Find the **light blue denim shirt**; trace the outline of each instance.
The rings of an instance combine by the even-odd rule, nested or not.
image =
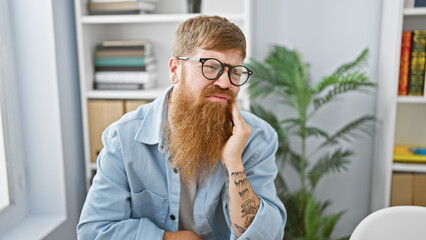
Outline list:
[[[171,166],[164,144],[163,124],[167,117],[167,98],[172,86],[163,95],[151,103],[141,106],[135,111],[128,113],[105,130],[102,137],[104,147],[97,160],[98,169],[86,199],[77,229],[79,239],[135,239],[162,240],[165,231],[178,231],[180,189],[180,178],[178,170]],[[241,112],[244,119],[251,126],[252,131],[242,157],[248,179],[254,191],[260,199],[260,207],[251,225],[239,239],[282,239],[286,220],[285,208],[277,196],[274,181],[277,171],[275,160],[275,154],[277,147],[277,135],[269,124],[248,112]],[[217,170],[204,185],[198,187],[194,203],[194,219],[200,235],[204,239],[236,239],[228,214],[224,174],[219,160]]]

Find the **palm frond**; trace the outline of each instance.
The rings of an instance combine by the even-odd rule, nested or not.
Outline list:
[[[292,165],[299,174],[302,170],[301,168],[300,170],[300,156],[297,154],[291,151],[289,154],[289,161],[291,165],[291,167]]]
[[[277,176],[275,180],[275,185],[277,190],[277,194],[283,196],[289,191],[286,183],[284,178],[279,174],[277,174]]]
[[[323,201],[318,201],[318,208],[322,214],[326,208],[332,204],[332,201],[330,200],[324,200],[326,201],[321,202]]]
[[[301,215],[301,210],[302,208],[300,200],[302,192],[298,191],[287,195],[283,198],[280,200],[285,204],[287,212],[287,216],[292,216],[287,219],[287,222],[285,228],[286,235],[291,235],[292,239],[296,239],[299,237],[303,236],[303,233],[301,227],[300,229],[300,224],[303,220],[304,216]]]
[[[332,233],[336,224],[341,217],[345,212],[346,211],[340,211],[340,212],[333,214],[330,215],[322,218],[322,236],[326,239],[330,239]]]
[[[313,103],[315,110],[326,104],[330,102],[338,96],[344,93],[351,91],[358,91],[363,89],[367,87],[371,87],[375,86],[375,84],[366,80],[368,80],[364,72],[354,72],[354,73],[350,73],[346,75],[339,77],[337,83],[333,85],[332,89],[330,89],[326,95],[317,96],[313,99]],[[324,87],[321,91],[325,89]]]
[[[254,74],[250,79],[250,83],[248,89],[251,98],[265,97],[274,92],[280,81],[279,80],[274,72],[261,63],[253,59],[250,59],[250,62],[246,65],[253,70]]]
[[[314,127],[306,127],[305,130],[306,137],[314,136],[317,137],[322,137],[326,139],[327,140],[329,139],[329,135],[324,131],[318,128]]]
[[[304,218],[305,230],[305,235],[306,239],[318,239],[317,234],[321,225],[321,214],[319,210],[316,202],[313,197],[311,197],[307,199],[307,203],[306,205]]]
[[[373,132],[373,124],[375,120],[375,117],[371,115],[365,115],[349,123],[340,129],[325,142],[320,146],[320,148],[324,147],[327,145],[332,145],[337,143],[341,140],[345,140],[345,141],[349,142],[362,134],[371,135]]]
[[[342,170],[347,170],[347,166],[348,166],[350,162],[348,158],[353,155],[353,151],[347,150],[338,149],[330,155],[326,154],[319,159],[308,173],[308,176],[313,190],[315,188],[318,182],[324,175],[330,172],[338,172]]]
[[[354,61],[344,64],[336,70],[334,74],[339,75],[343,74],[353,69],[361,66],[366,63],[368,57],[369,51],[368,49],[364,49],[362,52]]]
[[[288,149],[287,140],[287,136],[289,129],[290,128],[287,128],[281,127],[282,121],[280,122],[272,111],[269,111],[264,108],[260,105],[252,104],[250,107],[251,112],[253,113],[270,124],[274,129],[277,133],[278,137],[278,147],[276,155],[282,157],[283,161],[285,161],[287,157]]]

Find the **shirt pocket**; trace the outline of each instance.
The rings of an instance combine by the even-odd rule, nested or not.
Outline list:
[[[132,208],[131,217],[137,219],[142,218],[146,218],[150,220],[160,228],[164,228],[166,218],[169,206],[168,205],[168,199],[158,195],[148,190],[145,190],[139,193],[135,193],[131,192],[131,210]]]

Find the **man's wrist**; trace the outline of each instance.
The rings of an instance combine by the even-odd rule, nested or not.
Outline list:
[[[228,175],[231,175],[233,173],[240,172],[244,172],[245,170],[245,168],[243,164],[241,159],[238,161],[228,161],[230,162],[224,161],[225,168],[226,166],[228,173]]]

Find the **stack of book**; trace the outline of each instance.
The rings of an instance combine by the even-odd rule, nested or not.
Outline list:
[[[402,34],[401,50],[399,78],[398,95],[403,96],[409,95],[410,96],[423,96],[424,91],[425,75],[426,51],[426,30],[415,30],[413,31],[404,31]]]
[[[105,90],[122,90],[145,89],[154,88],[157,77],[157,68],[155,58],[153,57],[152,44],[147,40],[107,40],[97,46],[95,54],[95,62],[94,89]]]
[[[146,13],[150,13],[154,11],[156,7],[156,0],[90,0],[88,4],[88,9],[90,14],[97,15],[120,14],[133,14]]]

